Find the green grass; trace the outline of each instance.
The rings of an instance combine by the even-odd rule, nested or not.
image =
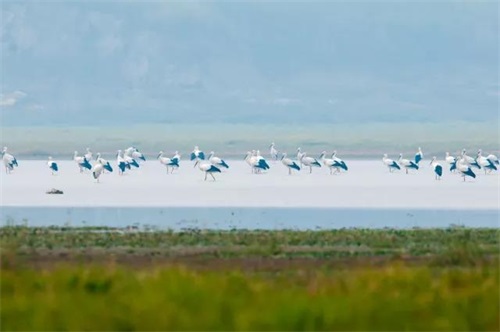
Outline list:
[[[445,229],[383,230],[349,229],[322,231],[243,231],[123,232],[102,229],[32,228],[21,226],[0,227],[1,260],[0,299],[0,330],[46,331],[67,330],[344,330],[425,330],[498,331],[500,327],[500,270],[499,265],[500,229],[473,229],[454,227]]]
[[[160,268],[144,271],[134,271],[108,266],[103,267],[61,268],[36,274],[30,271],[2,271],[1,293],[2,298],[1,319],[1,330],[122,330],[302,330],[499,330],[499,268],[488,266],[469,269],[433,269],[422,267],[387,266],[380,269],[358,269],[354,271],[312,271],[298,270],[270,277],[256,274],[206,272],[202,273],[180,268]]]
[[[166,231],[142,232],[122,232],[114,231],[104,232],[82,229],[75,231],[68,228],[32,228],[20,226],[0,227],[0,240],[5,246],[14,248],[19,251],[29,251],[42,249],[53,250],[61,249],[80,250],[100,248],[120,250],[124,248],[141,249],[153,249],[167,255],[180,253],[184,248],[207,249],[203,252],[213,252],[220,256],[293,256],[316,256],[327,257],[353,255],[351,256],[408,255],[414,256],[433,255],[444,255],[452,260],[454,256],[471,259],[491,254],[497,254],[500,243],[500,229],[470,229],[458,227],[452,227],[444,229],[384,230],[358,229],[346,229],[322,231],[294,231],[290,230],[276,231],[211,231],[189,230],[180,232]]]

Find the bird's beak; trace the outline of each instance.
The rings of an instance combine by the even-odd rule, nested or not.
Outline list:
[[[194,165],[195,168],[198,164],[199,162],[200,161],[196,161]]]
[[[432,161],[433,162],[432,160],[429,164],[430,165],[432,165]]]
[[[161,154],[162,153],[158,154],[157,159],[159,159],[161,155]]]

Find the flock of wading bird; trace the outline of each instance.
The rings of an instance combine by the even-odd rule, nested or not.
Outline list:
[[[335,150],[328,159],[324,150],[318,158],[309,156],[298,147],[295,161],[289,158],[286,153],[279,153],[273,142],[268,149],[271,160],[275,161],[279,160],[287,168],[290,175],[294,172],[306,168],[312,173],[313,168],[323,166],[329,169],[330,174],[337,174],[348,171],[348,165],[338,157]],[[499,162],[497,156],[490,154],[484,157],[480,148],[475,158],[467,155],[465,148],[458,156],[453,156],[447,152],[444,160],[449,166],[450,172],[460,174],[465,182],[466,177],[476,178],[473,168],[483,169],[486,174],[498,170]],[[98,153],[94,156],[88,147],[85,154],[81,156],[75,150],[73,159],[81,173],[90,173],[97,182],[102,174],[114,172],[111,164]],[[204,152],[196,145],[189,158],[205,175],[205,182],[209,174],[215,182],[214,173],[221,173],[221,168],[229,168],[228,164],[222,159],[216,156],[213,151],[206,157]],[[116,163],[118,170],[118,174],[122,175],[134,168],[139,168],[141,163],[146,161],[144,154],[134,147],[130,147],[124,150],[118,150],[116,156]],[[419,171],[419,165],[424,157],[422,149],[418,148],[413,160],[405,159],[401,153],[396,161],[384,154],[382,160],[391,173],[405,168],[406,175],[410,170]],[[261,173],[271,169],[265,158],[261,156],[259,150],[247,151],[244,159],[251,169],[251,173]],[[166,156],[161,150],[157,157],[160,163],[166,167],[168,173],[172,173],[180,167],[181,156],[177,150],[171,158]],[[19,166],[17,159],[9,153],[6,146],[2,151],[2,158],[7,175]],[[435,175],[435,179],[439,181],[443,173],[443,167],[434,156],[430,163]],[[47,166],[54,176],[59,172],[59,166],[52,158],[48,156]]]

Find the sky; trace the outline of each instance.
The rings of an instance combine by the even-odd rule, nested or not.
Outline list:
[[[45,1],[41,2],[1,1],[0,39],[1,47],[0,107],[2,126],[105,125],[120,126],[153,123],[267,123],[276,124],[402,122],[498,121],[500,91],[499,78],[499,2],[435,1],[336,2],[270,1],[238,2],[189,2]]]

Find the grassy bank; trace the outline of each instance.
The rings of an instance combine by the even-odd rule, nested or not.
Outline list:
[[[2,262],[1,287],[1,330],[476,330],[499,330],[499,261],[500,229],[452,229],[381,230],[350,229],[326,231],[238,231],[128,232],[123,230],[5,227],[0,229]]]
[[[217,257],[316,257],[321,258],[367,256],[418,256],[447,258],[451,260],[473,260],[497,254],[500,243],[500,229],[470,229],[458,227],[452,227],[444,229],[418,229],[408,230],[386,229],[348,229],[313,231],[295,231],[291,230],[273,231],[246,231],[242,230],[228,231],[203,231],[195,229],[178,232],[170,231],[133,231],[106,229],[94,229],[86,228],[78,229],[54,227],[34,228],[20,226],[0,227],[0,240],[4,248],[8,248],[18,254],[48,254],[52,251],[74,253],[94,251],[103,253],[108,252],[132,254],[150,254],[170,257],[198,254]]]

